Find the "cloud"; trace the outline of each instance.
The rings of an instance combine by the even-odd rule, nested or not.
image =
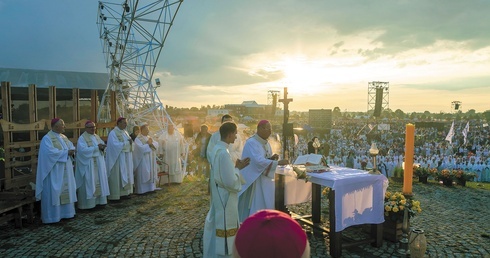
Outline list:
[[[300,2],[291,0],[269,1],[250,0],[245,2],[227,1],[184,1],[167,38],[155,72],[155,78],[160,78],[162,85],[158,90],[164,101],[185,106],[219,103],[237,103],[255,98],[260,103],[266,103],[267,90],[288,88],[295,100],[292,106],[298,110],[333,105],[352,110],[364,110],[366,106],[366,90],[368,81],[389,81],[393,88],[393,103],[415,109],[413,101],[408,104],[402,94],[435,94],[444,107],[446,94],[451,98],[468,93],[476,94],[474,104],[481,103],[480,97],[488,92],[488,75],[490,71],[490,60],[489,1],[473,1],[469,3],[457,0],[438,1],[404,0],[357,1],[315,0]],[[84,5],[71,1],[56,0],[44,1],[0,1],[0,23],[15,25],[2,27],[0,31],[5,39],[0,42],[0,67],[13,67],[38,69],[106,72],[105,65],[96,24],[97,3]],[[434,109],[441,108],[434,103]]]

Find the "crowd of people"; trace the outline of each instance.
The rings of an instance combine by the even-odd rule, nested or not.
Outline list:
[[[107,204],[108,200],[117,201],[123,198],[129,198],[131,194],[142,194],[158,190],[161,183],[181,183],[184,175],[182,167],[181,158],[184,152],[183,138],[180,134],[176,133],[172,125],[168,126],[168,131],[157,139],[153,139],[150,135],[149,124],[144,124],[134,127],[131,135],[126,131],[127,123],[126,118],[121,117],[116,120],[116,125],[109,133],[106,144],[96,133],[96,122],[88,121],[84,124],[85,129],[78,139],[76,147],[64,134],[65,130],[65,122],[59,118],[51,119],[51,130],[42,138],[39,151],[35,195],[36,199],[41,201],[41,221],[46,224],[58,222],[62,219],[67,219],[75,217],[75,202],[78,209],[84,210]],[[167,164],[166,169],[170,178],[159,178],[158,173],[162,171],[161,164]]]
[[[126,131],[127,123],[126,118],[120,117],[108,135],[107,144],[96,134],[96,124],[90,120],[85,123],[85,130],[78,140],[76,147],[64,134],[66,125],[62,119],[56,118],[51,120],[51,129],[42,139],[40,148],[36,182],[36,199],[41,201],[41,219],[44,224],[56,223],[63,219],[73,218],[76,212],[75,203],[78,209],[92,209],[99,205],[105,205],[110,201],[117,201],[134,193],[141,194],[157,190],[158,173],[161,169],[159,164],[167,164],[170,182],[181,183],[184,175],[181,160],[185,151],[182,135],[170,124],[167,131],[155,140],[150,135],[147,123],[133,128],[131,135]],[[224,115],[219,131],[211,135],[205,126],[201,126],[201,131],[195,139],[196,146],[195,157],[202,164],[203,174],[209,181],[208,187],[211,199],[209,212],[206,217],[203,237],[204,257],[251,257],[256,254],[245,248],[253,242],[238,241],[239,245],[235,245],[237,237],[250,238],[250,231],[243,229],[241,234],[240,224],[253,225],[258,222],[247,222],[247,218],[258,218],[277,221],[278,224],[284,224],[280,218],[288,215],[278,215],[274,210],[274,176],[277,166],[290,164],[288,160],[280,159],[278,154],[273,152],[269,139],[272,133],[272,124],[265,119],[258,123],[256,133],[243,143],[238,134],[238,129],[231,116]],[[306,235],[297,224],[301,233],[297,253],[302,254],[308,250],[305,243]],[[264,210],[271,210],[267,214],[259,216],[255,214]],[[265,251],[263,243],[257,242],[255,246]]]
[[[76,202],[78,209],[88,209],[107,204],[108,200],[119,200],[134,193],[141,194],[157,190],[162,163],[166,163],[170,182],[181,183],[185,174],[182,159],[186,150],[183,136],[170,124],[167,131],[155,139],[151,138],[148,124],[134,127],[131,135],[126,131],[127,121],[122,117],[117,119],[116,126],[108,135],[107,144],[96,134],[96,124],[90,120],[85,123],[85,132],[79,137],[76,148],[64,134],[65,125],[62,119],[56,118],[51,121],[51,129],[41,140],[36,183],[36,198],[41,201],[41,218],[43,223],[55,223],[65,218],[74,218]],[[261,211],[274,209],[274,175],[277,166],[290,164],[289,160],[275,152],[279,137],[272,137],[272,124],[265,119],[258,122],[255,133],[244,141],[230,115],[223,115],[219,131],[210,134],[206,125],[201,126],[201,131],[192,139],[195,146],[191,159],[198,160],[200,172],[207,180],[211,200],[209,212],[206,217],[203,237],[204,257],[230,257],[240,251],[241,247],[236,245],[243,225]],[[327,159],[328,164],[363,169],[373,166],[369,151],[373,141],[379,147],[378,169],[389,178],[396,167],[401,167],[404,159],[405,124],[401,122],[391,123],[389,130],[364,132],[364,122],[352,122],[348,124],[338,123],[328,135],[310,136],[300,135],[294,145],[290,158],[309,153],[323,154]],[[440,169],[450,169],[457,168],[477,173],[477,181],[490,181],[490,151],[489,128],[479,121],[473,121],[473,130],[462,137],[447,138],[447,131],[429,127],[417,128],[414,161],[421,166]],[[300,251],[305,251],[304,242]]]
[[[389,130],[373,130],[368,135],[369,129],[363,130],[366,125],[365,121],[344,123],[337,123],[331,131],[330,135],[320,135],[321,147],[316,150],[328,159],[328,163],[332,165],[363,169],[373,167],[372,158],[369,153],[373,140],[380,152],[377,158],[377,168],[388,177],[394,176],[395,167],[403,167],[405,142],[405,128],[406,122],[402,121],[391,122]],[[474,172],[477,176],[474,180],[485,182],[490,181],[490,128],[482,120],[471,120],[470,124],[472,129],[467,134],[466,140],[461,130],[455,134],[451,142],[446,140],[450,127],[443,130],[435,127],[416,127],[414,153],[414,163],[418,164],[423,167],[440,169],[459,169],[469,172]],[[299,142],[296,149],[296,155],[311,153],[312,145],[307,143],[309,136],[299,136]],[[318,137],[312,137],[311,143]]]
[[[264,209],[274,209],[274,184],[272,180],[276,166],[289,164],[289,160],[279,160],[280,155],[272,151],[281,149],[273,146],[280,146],[281,136],[271,137],[271,125],[269,121],[263,120],[258,123],[256,132],[245,141],[241,156],[237,155],[229,146],[241,144],[235,140],[231,142],[224,140],[225,135],[221,135],[224,145],[219,145],[221,150],[228,149],[226,157],[221,156],[220,160],[224,158],[229,161],[227,167],[213,163],[213,143],[207,144],[208,160],[211,164],[210,185],[226,192],[229,198],[233,197],[232,205],[223,202],[223,194],[211,191],[212,203],[206,221],[204,240],[204,257],[230,257],[232,243],[237,240],[240,230],[240,225]],[[405,121],[398,121],[391,123],[389,128],[381,127],[385,130],[377,130],[375,126],[365,130],[366,126],[364,120],[346,124],[338,123],[329,134],[320,136],[302,135],[297,136],[291,155],[293,159],[300,155],[313,153],[324,155],[330,165],[349,167],[357,169],[365,169],[373,167],[372,158],[369,153],[372,143],[376,143],[379,153],[377,160],[377,167],[386,177],[391,177],[396,167],[402,167],[405,153]],[[490,181],[490,175],[490,147],[489,128],[481,121],[472,121],[473,132],[454,136],[448,140],[448,130],[432,127],[421,127],[416,130],[414,149],[414,160],[419,166],[440,169],[460,169],[478,174],[477,181]],[[223,186],[223,182],[217,182],[216,178],[225,174],[234,175],[228,186]],[[240,159],[231,158],[234,154],[242,159],[249,159],[249,164],[241,169]],[[221,228],[215,226],[224,221],[232,221],[232,225],[221,224]],[[232,206],[234,212],[225,211]],[[243,179],[241,189],[238,184]],[[235,202],[238,195],[238,203]]]

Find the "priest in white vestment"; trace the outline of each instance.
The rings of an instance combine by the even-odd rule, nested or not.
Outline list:
[[[213,258],[216,257],[231,257],[234,239],[239,226],[238,207],[238,193],[242,186],[242,181],[238,170],[248,166],[250,159],[239,160],[233,163],[227,146],[235,141],[237,133],[237,127],[235,123],[231,122],[226,122],[221,125],[219,132],[222,139],[214,146],[213,155],[214,158],[210,175],[210,180],[211,198],[210,209],[206,217],[203,238],[203,257]]]
[[[156,188],[156,183],[158,180],[158,172],[157,157],[158,143],[152,139],[149,135],[149,128],[147,124],[143,124],[140,129],[140,133],[135,139],[134,143],[133,160],[135,180],[135,193],[141,194],[154,191]]]
[[[75,208],[74,204],[77,200],[76,193],[76,186],[73,169],[73,161],[72,157],[75,153],[75,147],[63,133],[65,130],[65,124],[63,120],[55,117],[51,122],[51,129],[42,139],[40,145],[36,178],[36,187],[35,194],[36,200],[41,200],[41,219],[44,224],[58,222],[62,219],[75,217]]]
[[[127,126],[127,122],[125,118],[121,117],[117,119],[116,127],[109,133],[108,138],[106,152],[106,164],[109,184],[110,194],[107,198],[109,200],[119,200],[123,196],[129,196],[133,191],[134,177],[133,170],[132,147],[133,141],[125,129]]]
[[[228,149],[234,163],[235,162],[241,158],[243,146],[243,142],[241,136],[237,132],[237,139],[233,142],[234,143],[228,144]],[[212,165],[212,160],[213,150],[214,146],[221,140],[221,137],[219,131],[213,133],[209,141],[207,148],[207,157],[210,165],[211,163]],[[221,122],[222,124],[226,122],[233,122],[233,119],[231,115],[226,114],[222,116]]]
[[[278,160],[278,154],[273,154],[270,143],[267,140],[272,132],[271,124],[266,120],[261,120],[257,126],[257,133],[248,139],[245,144],[242,155],[242,159],[246,158],[250,158],[250,165],[240,171],[246,182],[239,194],[239,209],[240,221],[242,222],[248,217],[258,211],[264,209],[275,209],[275,186],[273,181],[277,165],[286,165],[290,162],[287,160]]]
[[[183,138],[180,133],[175,131],[173,124],[169,124],[167,133],[162,134],[159,138],[160,149],[159,153],[163,155],[163,161],[168,165],[169,169],[169,173],[170,183],[182,183],[184,175],[184,172],[182,166],[182,161],[181,157],[183,156],[185,152]],[[163,178],[164,184],[168,182],[167,178]]]
[[[107,204],[107,196],[110,194],[106,169],[106,165],[104,157],[104,151],[106,146],[103,140],[95,133],[96,129],[96,124],[90,120],[85,123],[85,131],[79,138],[77,144],[76,166],[75,177],[78,191],[77,192],[78,200],[77,207],[80,209],[91,209],[98,205],[103,205]]]

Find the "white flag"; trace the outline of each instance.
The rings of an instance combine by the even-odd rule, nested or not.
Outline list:
[[[467,135],[469,131],[469,123],[468,121],[465,127],[462,132],[462,133],[464,137],[464,144],[466,144],[467,140]]]
[[[454,121],[453,121],[450,129],[445,139],[447,142],[448,140],[451,145],[452,143],[452,138],[454,135]]]

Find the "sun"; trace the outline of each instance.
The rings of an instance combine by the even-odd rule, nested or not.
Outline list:
[[[324,67],[320,63],[307,59],[304,57],[296,57],[294,58],[287,58],[277,64],[278,69],[281,70],[284,75],[283,79],[281,80],[285,87],[288,87],[288,91],[292,93],[309,95],[310,94],[315,94],[328,88],[328,78],[325,76],[326,72]]]
[[[382,64],[368,65],[363,64],[361,57],[331,57],[313,57],[305,55],[290,55],[288,56],[282,56],[274,61],[274,57],[266,58],[262,58],[258,69],[255,70],[276,75],[280,74],[281,78],[271,82],[268,84],[274,84],[280,87],[287,87],[290,93],[300,96],[315,96],[337,92],[347,85],[351,85],[365,81],[372,77],[371,73],[386,66]]]

